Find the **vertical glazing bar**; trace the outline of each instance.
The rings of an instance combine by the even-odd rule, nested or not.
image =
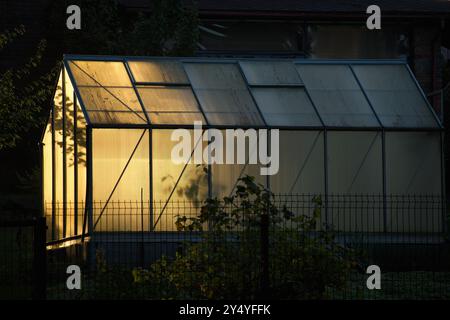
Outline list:
[[[52,144],[51,148],[52,152],[52,208],[51,229],[51,240],[55,240],[56,218],[56,168],[55,143],[56,145],[55,136],[55,105],[53,102],[52,107],[51,130],[51,136]]]
[[[66,121],[66,103],[65,72],[65,68],[62,68],[62,131],[63,135],[62,148],[62,156],[63,162],[62,166],[63,170],[63,182],[62,186],[63,194],[63,223],[62,238],[66,238],[67,226],[67,171],[66,164],[67,166],[66,147],[66,132],[67,128]]]
[[[93,234],[93,176],[93,152],[92,147],[93,149],[92,138],[92,129],[89,125],[87,128],[86,137],[87,141],[86,142],[87,147],[86,148],[87,175],[87,184],[86,182],[87,190],[87,200],[86,205],[87,209],[88,227],[88,233],[92,240]]]
[[[78,141],[78,137],[77,130],[78,132],[77,119],[78,115],[77,108],[77,99],[74,91],[73,98],[73,106],[74,108],[73,113],[74,125],[73,130],[74,138],[74,204],[73,208],[74,212],[74,235],[78,235]]]
[[[44,149],[44,144],[41,140],[38,144],[39,152],[40,172],[40,184],[41,188],[40,201],[41,214],[40,215],[41,217],[45,217],[45,208],[44,189],[44,174],[45,176],[44,167],[44,154],[43,147]],[[47,127],[44,129],[47,130]]]
[[[329,197],[328,190],[328,132],[326,128],[323,133],[324,133],[324,173],[325,193],[325,200],[324,198],[325,206],[325,223],[328,224],[328,212],[329,214],[328,205],[329,207],[328,198]]]
[[[442,227],[441,229],[444,234],[448,232],[448,224],[446,212],[446,205],[447,207],[446,199],[447,199],[446,195],[445,174],[446,174],[445,169],[444,147],[444,132],[440,132],[440,155],[441,177],[441,206],[442,218],[441,216],[442,222]]]
[[[90,238],[87,248],[87,254],[88,266],[94,271],[96,261],[96,257],[94,237],[93,210],[94,210],[93,195],[93,177],[92,173],[93,161],[93,153],[92,132],[92,128],[89,124],[86,129],[86,192],[86,196],[85,213],[82,239],[84,240],[86,222],[88,229],[88,234]]]
[[[271,143],[271,129],[268,129],[267,132],[267,155],[268,155],[272,156],[271,152],[272,148]],[[271,191],[270,179],[271,175],[266,175],[266,186],[267,190]],[[259,140],[259,136],[258,134],[258,138]]]
[[[383,199],[383,231],[385,232],[389,231],[387,229],[387,184],[386,163],[386,132],[383,128],[382,133],[382,179],[383,187],[382,185]]]
[[[212,199],[212,172],[211,157],[211,153],[210,149],[211,141],[210,142],[211,137],[209,131],[210,133],[209,129],[207,132],[208,132],[208,155],[207,174],[208,193],[208,198]]]
[[[149,213],[150,217],[149,221],[150,225],[150,231],[154,231],[154,219],[153,198],[153,148],[152,150],[153,144],[153,130],[149,128],[149,189]]]

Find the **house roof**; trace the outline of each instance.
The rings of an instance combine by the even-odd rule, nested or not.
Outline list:
[[[450,1],[446,0],[319,0],[321,1],[313,0],[196,0],[200,12],[209,12],[213,13],[226,12],[290,12],[313,13],[354,13],[365,12],[368,6],[374,4],[380,6],[382,12],[403,14],[408,13],[434,14],[445,15],[450,14]],[[119,0],[119,2],[125,6],[132,8],[147,8],[151,6],[151,1],[147,0]]]
[[[172,58],[143,57],[66,56],[64,61],[68,76],[78,98],[87,122],[95,126],[106,127],[193,127],[195,120],[209,127],[244,127],[328,129],[358,128],[362,130],[401,129],[441,129],[440,124],[404,60],[350,60],[264,59]]]

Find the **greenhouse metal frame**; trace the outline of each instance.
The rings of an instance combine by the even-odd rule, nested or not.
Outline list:
[[[402,60],[350,60],[179,58],[66,55],[55,95],[55,99],[46,130],[42,136],[43,160],[43,209],[50,225],[48,238],[54,241],[67,241],[93,234],[102,215],[117,189],[133,158],[137,153],[147,167],[142,174],[149,185],[134,191],[136,201],[150,202],[145,220],[146,231],[173,231],[173,227],[157,228],[157,224],[185,171],[187,165],[174,171],[180,173],[171,189],[163,193],[168,196],[159,215],[154,210],[155,192],[162,188],[158,183],[166,178],[157,173],[168,165],[164,163],[155,168],[157,153],[163,153],[164,137],[161,130],[194,129],[193,120],[202,120],[204,129],[280,129],[280,170],[283,170],[283,154],[288,159],[294,152],[287,141],[300,141],[301,134],[316,133],[315,137],[305,137],[308,152],[299,151],[302,165],[291,188],[283,184],[290,173],[279,173],[280,177],[260,177],[262,183],[275,193],[307,193],[324,195],[326,211],[328,194],[365,193],[381,194],[384,204],[380,218],[381,227],[374,231],[389,232],[386,196],[404,191],[392,181],[405,178],[401,174],[395,178],[393,172],[406,165],[403,161],[416,160],[416,170],[413,174],[403,173],[412,183],[416,179],[422,179],[415,190],[404,190],[410,194],[431,194],[443,197],[445,188],[443,178],[443,127],[406,62]],[[109,144],[109,149],[123,149],[129,139],[114,133],[126,130],[131,133],[144,129],[141,134],[133,135],[139,141],[126,150],[129,157],[117,157],[121,162],[116,171],[108,167],[108,148],[100,151],[101,141],[116,140]],[[357,133],[369,135],[359,144],[370,148],[362,153],[352,176],[345,176],[346,168],[354,157],[341,151]],[[215,171],[232,179],[224,185],[231,186],[236,177],[208,164],[205,196],[218,196],[222,192],[215,192]],[[307,174],[315,169],[322,172],[295,189],[300,173]],[[438,211],[440,232],[444,227],[444,203]],[[373,168],[363,168],[372,151],[376,154]],[[106,196],[97,196],[94,190],[103,183],[105,179]],[[104,205],[102,211],[94,213],[93,201],[102,200]],[[423,151],[425,146],[433,147],[429,160],[416,159],[428,153]],[[96,172],[107,169],[117,174],[109,181],[108,172],[96,177]],[[235,167],[241,177],[250,166],[246,165]],[[108,227],[102,231],[120,231],[121,226]],[[354,186],[360,172],[365,170],[367,174]],[[98,130],[104,130],[106,137],[96,137]],[[341,181],[349,181],[350,187],[342,188]],[[141,143],[145,137],[146,144],[145,150],[140,150]],[[308,187],[308,181],[318,185],[316,189]],[[167,112],[169,102],[177,106]],[[75,226],[69,227],[68,220],[73,218]],[[405,134],[408,141],[401,141],[401,134]],[[330,175],[330,164],[337,166]],[[79,143],[80,135],[85,135],[84,142]],[[95,164],[98,157],[105,165]],[[131,226],[121,231],[135,231]],[[283,135],[288,146],[283,148]],[[78,208],[80,202],[84,202],[84,208]],[[322,163],[313,163],[320,158]]]

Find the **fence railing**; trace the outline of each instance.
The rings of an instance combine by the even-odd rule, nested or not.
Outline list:
[[[15,219],[0,220],[0,299],[45,299],[46,295],[46,240],[45,236],[46,230],[46,223],[44,218],[35,218]]]
[[[278,208],[285,207],[294,213],[309,216],[319,207],[320,212],[318,230],[325,227],[330,228],[339,233],[376,234],[396,234],[405,241],[412,235],[419,241],[437,241],[439,235],[443,235],[447,227],[448,222],[442,197],[433,195],[388,195],[390,196],[357,194],[351,195],[324,195],[303,194],[291,195],[276,195],[272,201]],[[149,201],[113,200],[108,202],[99,200],[92,202],[91,215],[82,201],[76,205],[72,202],[67,202],[64,211],[62,203],[58,202],[44,204],[48,226],[47,241],[66,239],[70,240],[74,237],[95,233],[107,232],[114,233],[137,232],[178,232],[176,222],[178,217],[184,216],[189,217],[198,216],[202,207],[202,202],[186,200],[172,201],[168,203],[161,201],[154,201],[151,206]],[[283,227],[295,227],[288,220]],[[78,208],[78,212],[74,212],[74,207]]]
[[[206,235],[210,233],[216,236],[210,223],[204,223],[202,231],[194,230],[180,231],[177,221],[180,217],[195,218],[201,213],[203,203],[193,201],[154,201],[108,201],[94,201],[88,212],[84,203],[45,203],[47,233],[41,222],[19,227],[0,223],[2,256],[2,279],[13,279],[18,270],[28,276],[7,286],[5,281],[0,286],[8,297],[18,297],[11,291],[32,290],[26,296],[38,298],[45,296],[41,287],[48,288],[45,292],[50,298],[173,298],[168,292],[168,279],[177,279],[185,298],[194,297],[199,287],[204,288],[206,279],[215,283],[226,283],[258,292],[277,293],[277,299],[291,292],[288,285],[296,273],[312,272],[311,279],[318,275],[330,280],[328,264],[321,265],[317,274],[306,268],[303,263],[320,263],[321,250],[309,251],[308,242],[318,246],[315,240],[328,233],[332,234],[333,243],[353,251],[356,257],[348,274],[346,287],[327,291],[327,299],[355,299],[450,298],[450,246],[447,230],[448,217],[445,202],[440,196],[424,195],[333,195],[323,196],[303,194],[299,195],[276,195],[271,203],[279,209],[292,213],[293,217],[317,217],[314,226],[305,231],[301,219],[263,220],[264,215],[249,217],[244,209],[236,219],[243,219],[237,226],[226,230],[220,242],[208,243]],[[365,269],[370,265],[378,265],[382,271],[383,286],[381,291],[367,291]],[[79,265],[83,273],[83,289],[79,291],[67,289],[67,268],[71,265]],[[194,262],[189,259],[200,259],[201,263],[191,266],[188,273],[161,270],[171,264],[161,264],[163,256],[174,262],[181,269]],[[213,255],[231,247],[224,261],[218,264]],[[239,207],[239,203],[220,206],[227,214]],[[28,235],[21,240],[19,229],[26,229]],[[47,253],[43,248],[44,235],[47,242]],[[187,255],[188,259],[176,262]]]

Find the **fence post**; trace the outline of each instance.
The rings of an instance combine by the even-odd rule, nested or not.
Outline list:
[[[261,275],[261,298],[266,299],[268,298],[269,286],[269,217],[268,213],[262,213],[261,216],[261,263],[262,272]]]
[[[34,230],[33,253],[33,287],[32,298],[35,300],[46,300],[46,280],[47,276],[46,263],[46,221],[45,217],[35,218]]]

